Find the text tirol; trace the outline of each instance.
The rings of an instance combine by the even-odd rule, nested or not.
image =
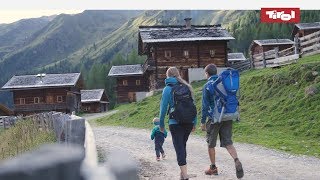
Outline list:
[[[260,15],[262,24],[263,23],[299,23],[300,21],[300,9],[298,8],[261,8]]]

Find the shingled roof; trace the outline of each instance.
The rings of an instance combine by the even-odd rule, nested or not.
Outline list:
[[[112,66],[112,67],[109,72],[108,76],[136,76],[143,75],[144,71],[143,72],[143,68],[141,64],[136,64],[134,65],[128,65],[116,66]]]
[[[313,22],[311,23],[303,23],[295,24],[295,26],[299,29],[303,30],[308,29],[320,29],[320,22]]]
[[[80,73],[69,73],[67,74],[45,74],[44,77],[39,77],[36,75],[32,75],[14,76],[1,88],[5,90],[15,89],[19,89],[40,88],[58,87],[75,86],[78,81],[80,77]]]
[[[294,42],[292,40],[288,39],[265,39],[263,40],[254,40],[254,42],[260,46],[269,45],[274,45],[289,44],[294,44]]]
[[[239,61],[246,60],[246,59],[243,53],[228,53],[228,61]]]
[[[143,43],[169,42],[178,41],[196,41],[219,40],[232,40],[234,39],[229,33],[226,29],[223,28],[219,25],[207,25],[205,26],[193,26],[192,25],[190,29],[188,29],[184,26],[140,26],[139,29],[140,36]]]
[[[102,97],[104,93],[104,89],[94,89],[90,90],[81,90],[81,101],[82,103],[99,102],[103,102],[102,99]],[[106,101],[105,103],[107,103]]]

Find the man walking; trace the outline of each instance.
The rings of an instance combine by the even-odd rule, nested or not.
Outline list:
[[[236,169],[237,178],[242,178],[244,175],[242,165],[238,158],[237,153],[232,141],[232,126],[233,120],[227,121],[221,121],[220,123],[216,123],[210,118],[209,114],[214,112],[215,105],[214,104],[214,95],[210,95],[208,88],[210,82],[214,81],[218,78],[217,73],[217,69],[214,64],[210,64],[205,67],[205,72],[208,82],[204,86],[203,90],[202,103],[202,108],[201,129],[207,132],[207,136],[208,150],[209,156],[211,163],[210,167],[205,172],[206,175],[218,175],[218,169],[216,165],[215,158],[215,148],[218,135],[219,133],[220,143],[220,147],[225,147],[234,160]],[[207,117],[209,117],[207,122],[206,123]]]

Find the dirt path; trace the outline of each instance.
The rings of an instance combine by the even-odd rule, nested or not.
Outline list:
[[[179,179],[179,171],[174,150],[171,139],[170,132],[164,144],[164,149],[167,154],[167,159],[156,163],[153,143],[150,139],[150,132],[146,130],[118,127],[93,127],[97,145],[101,149],[107,153],[113,150],[123,149],[129,151],[133,157],[139,161],[140,165],[140,175],[141,179],[164,180]],[[245,175],[243,179],[293,179],[320,180],[320,159],[309,157],[299,156],[295,156],[279,152],[254,145],[234,143],[245,171]],[[189,174],[197,175],[193,179],[201,180],[206,179],[236,179],[234,165],[233,161],[225,149],[221,148],[217,148],[217,165],[219,169],[219,175],[209,177],[204,175],[203,171],[209,163],[205,141],[204,137],[194,136],[190,136],[187,146],[188,154],[187,160],[188,164]]]
[[[95,113],[83,114],[82,117],[89,121],[90,120],[96,119],[107,116],[111,115],[118,112],[118,110],[114,110],[112,111],[105,112],[99,113]]]

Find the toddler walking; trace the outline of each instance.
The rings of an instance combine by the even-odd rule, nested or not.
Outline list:
[[[160,161],[160,152],[162,156],[162,159],[165,159],[166,156],[162,146],[163,146],[164,141],[167,136],[167,132],[166,129],[164,133],[163,134],[160,130],[160,126],[159,128],[160,123],[160,119],[158,118],[154,118],[153,121],[154,125],[155,125],[153,129],[152,128],[151,136],[151,140],[154,140],[155,146],[156,156],[156,160],[159,161]]]

